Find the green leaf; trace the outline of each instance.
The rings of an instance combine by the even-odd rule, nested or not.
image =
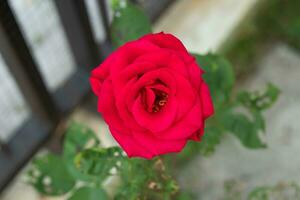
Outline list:
[[[283,182],[282,181],[277,184],[273,186],[267,186],[257,187],[248,194],[248,200],[261,200],[286,199],[291,199],[296,200],[300,199],[300,189],[299,185],[293,182],[289,183]]]
[[[268,83],[267,88],[263,93],[256,91],[252,92],[244,91],[239,93],[237,98],[238,102],[239,102],[250,110],[258,111],[262,111],[271,107],[276,101],[277,100],[280,93],[280,91],[277,87],[272,84]]]
[[[215,127],[210,126],[205,128],[205,133],[201,140],[202,141],[198,144],[196,145],[199,145],[199,149],[202,154],[207,156],[214,152],[215,151],[215,147],[221,142],[221,138],[223,137],[223,133],[222,132],[218,127],[214,126]]]
[[[249,148],[264,148],[267,146],[261,140],[259,135],[259,131],[255,125],[255,122],[252,122],[249,118],[242,114],[238,113],[227,113],[226,115],[225,113],[223,120],[223,124],[228,131],[233,134],[240,140],[243,145]]]
[[[233,69],[231,65],[226,59],[221,56],[212,54],[203,55],[193,54],[195,57],[199,66],[206,72],[203,76],[204,80],[208,84],[216,109],[221,105],[226,102],[228,102],[230,97],[235,80],[234,75]]]
[[[176,155],[176,159],[177,165],[183,165],[193,156],[199,155],[199,153],[200,153],[205,156],[209,156],[210,155],[214,152],[217,145],[220,144],[222,138],[224,134],[224,130],[223,132],[218,125],[214,125],[210,124],[205,127],[205,131],[203,136],[200,142],[190,141],[189,141],[185,147],[182,152],[181,152]]]
[[[90,147],[90,148],[99,146],[99,140],[91,129],[83,125],[76,123],[72,123],[69,127],[66,132],[65,137],[63,148],[63,157],[66,163],[68,169],[71,174],[75,177],[81,180],[91,180],[89,179],[93,178],[83,174],[79,171],[77,169],[75,165],[74,160],[76,156],[78,153],[86,148]]]
[[[67,200],[105,200],[109,199],[106,193],[103,189],[99,188],[95,188],[83,187],[75,191],[74,194]]]
[[[178,185],[174,179],[169,175],[163,161],[159,156],[151,160],[141,159],[135,158],[125,159],[120,170],[120,176],[122,180],[122,184],[118,189],[115,199],[125,200],[148,199],[174,199],[170,197],[178,192]]]
[[[249,113],[253,119],[253,125],[255,130],[260,130],[265,131],[265,122],[261,112],[271,107],[276,101],[277,100],[280,93],[279,89],[273,85],[272,84],[268,84],[267,89],[263,92],[255,91],[251,92],[245,91],[239,93],[237,97],[237,102],[243,106],[248,109]]]
[[[91,149],[87,149],[79,153],[76,157],[75,161],[77,169],[82,173],[87,175],[94,176],[98,178],[103,181],[106,177],[110,175],[111,171],[114,167],[118,168],[118,161],[121,165],[124,158],[123,153],[123,151],[118,147],[112,147],[110,148],[103,149],[95,148]]]
[[[120,3],[121,1],[114,1],[113,6],[114,11],[114,15],[113,20],[111,26],[111,35],[112,41],[115,47],[118,47],[129,41],[138,39],[140,37],[144,35],[152,32],[151,29],[151,24],[149,20],[146,16],[143,11],[141,11],[138,7],[127,1],[123,1],[127,3]],[[118,2],[119,4],[121,6],[118,6]]]
[[[251,192],[248,196],[248,200],[269,200],[269,194],[271,189],[268,187],[259,187],[257,188]]]
[[[254,128],[259,131],[260,129],[264,134],[265,130],[265,120],[261,113],[262,112],[252,112],[252,118],[254,119],[253,122]]]
[[[73,188],[75,184],[75,181],[66,168],[63,160],[59,157],[55,155],[51,154],[47,154],[43,156],[34,160],[28,173],[30,179],[29,183],[34,186],[36,190],[41,193],[46,195],[53,196],[65,194]]]
[[[196,199],[195,195],[191,193],[187,192],[181,191],[176,198],[176,200],[192,200]]]

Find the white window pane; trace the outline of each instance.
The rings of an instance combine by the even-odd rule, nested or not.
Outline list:
[[[49,89],[54,90],[61,86],[75,70],[75,63],[68,44],[67,39],[62,26],[53,0],[10,0],[10,4],[14,12],[18,22],[24,34],[28,44],[35,58],[41,72]]]
[[[14,132],[17,130],[28,117],[30,113],[28,108],[14,80],[9,72],[5,63],[1,55],[0,56],[0,128],[1,126],[0,134],[0,138],[2,142],[6,142],[12,137]]]
[[[96,40],[99,43],[105,40],[105,32],[103,24],[101,19],[101,15],[98,4],[97,0],[88,0],[86,1],[85,1],[88,13],[89,18],[92,28],[93,33]]]

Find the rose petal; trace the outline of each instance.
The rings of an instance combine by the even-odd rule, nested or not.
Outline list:
[[[200,94],[201,98],[203,112],[203,116],[205,120],[207,118],[212,115],[213,115],[214,111],[214,109],[211,96],[210,95],[209,89],[206,83],[202,81]]]
[[[105,121],[109,126],[114,128],[115,130],[122,131],[122,133],[126,134],[130,134],[128,128],[122,119],[119,117],[117,109],[116,109],[114,97],[112,89],[112,84],[110,80],[106,80],[103,84],[99,97],[98,102],[98,111],[101,112],[103,117]]]
[[[201,84],[203,81],[202,77],[201,77],[204,72],[200,67],[195,61],[193,58],[193,62],[192,60],[188,65],[187,69],[189,70],[189,78],[192,84],[196,91],[200,89]]]
[[[169,97],[169,99],[165,106],[159,111],[156,113],[146,111],[144,106],[142,103],[141,95],[139,95],[132,107],[132,112],[135,119],[140,125],[149,130],[152,132],[158,132],[166,129],[172,124],[174,120],[176,115],[177,105],[175,101],[174,101],[172,97]]]
[[[110,127],[110,130],[112,134],[115,139],[120,145],[124,150],[127,153],[128,157],[142,157],[147,159],[151,159],[154,155],[153,153],[147,150],[147,148],[143,148],[145,147],[134,140],[136,139],[134,137],[130,135],[126,135],[122,134],[118,131],[113,128]]]
[[[151,88],[147,87],[145,88],[144,97],[143,95],[142,99],[143,97],[145,102],[142,103],[145,104],[146,107],[148,112],[152,112],[152,108],[155,101],[155,97],[156,99],[154,91]]]
[[[160,49],[159,50],[155,50],[157,51],[147,53],[140,56],[136,59],[136,62],[151,62],[151,63],[156,65],[158,67],[156,68],[163,67],[170,68],[170,70],[179,72],[180,73],[184,76],[188,77],[189,76],[189,72],[187,68],[187,66],[184,61],[177,56],[173,53],[169,51]]]
[[[201,103],[199,99],[197,99],[195,104],[194,105],[186,115],[186,116],[176,123],[172,124],[169,129],[163,130],[165,131],[155,133],[156,136],[162,139],[187,139],[193,135],[196,131],[202,129],[204,121],[203,120]]]
[[[92,90],[96,96],[99,96],[100,94],[102,83],[99,79],[92,77],[90,77],[90,83]]]
[[[115,92],[114,97],[115,95],[116,102],[115,104],[117,109],[117,113],[124,122],[126,122],[126,124],[131,130],[140,131],[144,131],[144,128],[139,125],[134,118],[132,114],[131,107],[129,108],[127,105],[127,95],[129,96],[133,87],[136,82],[136,81],[134,78],[129,81],[128,81],[126,85],[124,85],[124,88],[119,91],[114,90]],[[135,98],[133,97],[132,97],[130,98]]]
[[[129,66],[134,63],[135,59],[144,54],[155,51],[159,48],[147,41],[141,41],[137,40],[135,41],[131,41],[120,47],[115,51],[117,57],[111,65],[110,71],[111,70],[112,75],[118,74]]]
[[[180,140],[163,140],[160,138],[154,137],[151,133],[147,132],[139,132],[141,133],[136,132],[138,133],[133,133],[133,136],[137,142],[138,142],[150,151],[150,150],[154,152],[154,156],[155,156],[168,153],[180,152],[184,147],[185,146],[187,141],[186,139]]]
[[[135,62],[130,65],[126,68],[122,70],[117,74],[115,74],[111,76],[113,85],[114,85],[114,89],[118,92],[124,88],[128,81],[133,79],[134,78],[137,80],[144,74],[152,70],[154,70],[158,68],[156,65],[150,62],[147,62],[144,61],[140,62]]]
[[[190,110],[195,103],[196,97],[196,96],[195,92],[190,83],[186,78],[177,73],[173,72],[171,72],[174,79],[176,83],[176,89],[175,98],[178,105],[177,116],[177,118],[175,119],[179,120],[184,117],[185,117],[186,113]]]
[[[90,80],[91,87],[93,92],[98,96],[100,95],[101,87],[103,82],[109,75],[109,64],[111,61],[111,59],[107,59],[105,62],[94,69],[92,70]]]
[[[171,49],[179,51],[183,51],[183,52],[187,53],[187,51],[181,41],[171,34],[166,34],[162,32],[159,33],[155,34],[148,34],[139,39],[141,40],[140,41],[146,40],[149,41],[158,46],[161,48]]]

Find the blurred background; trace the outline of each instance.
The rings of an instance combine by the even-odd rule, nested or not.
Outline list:
[[[182,188],[197,194],[196,199],[223,199],[227,196],[250,192],[255,186],[285,184],[293,181],[300,184],[300,135],[300,126],[298,121],[300,117],[300,0],[143,0],[134,0],[144,10],[153,23],[155,32],[169,32],[179,37],[190,51],[200,53],[217,52],[224,55],[233,63],[238,81],[237,88],[259,89],[267,83],[272,82],[279,87],[282,93],[276,105],[266,113],[267,134],[263,137],[269,146],[266,150],[247,150],[234,138],[227,136],[213,155],[207,158],[200,156],[193,159],[178,172],[178,179]],[[22,178],[22,172],[32,157],[40,152],[47,151],[60,152],[64,129],[71,120],[88,124],[96,131],[105,147],[115,144],[100,116],[96,111],[96,99],[91,93],[88,79],[90,70],[102,61],[112,51],[108,28],[112,18],[108,1],[100,0],[1,0],[0,5],[0,165],[0,199],[7,200],[48,199],[37,194]]]

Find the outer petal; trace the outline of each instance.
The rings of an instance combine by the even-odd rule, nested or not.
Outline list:
[[[154,136],[149,132],[133,132],[133,136],[137,142],[138,142],[150,151],[153,151],[155,156],[168,153],[179,152],[183,149],[186,144],[187,140],[186,139],[180,140],[181,139],[175,140],[163,140]]]
[[[205,119],[212,115],[213,115],[214,111],[213,103],[212,99],[210,95],[209,89],[206,83],[204,82],[202,82],[201,87],[200,94],[202,105],[203,114],[203,118]]]
[[[90,77],[90,82],[92,90],[96,96],[99,96],[100,94],[101,89],[102,85],[102,82],[98,79],[94,77]]]
[[[155,64],[150,61],[139,61],[141,62],[136,61],[135,62],[129,65],[124,69],[119,72],[119,73],[112,76],[112,82],[114,86],[115,93],[119,93],[120,91],[124,89],[124,87],[128,82],[134,78],[136,80],[144,74],[148,73],[149,72],[158,68]]]
[[[101,88],[104,81],[109,75],[110,73],[110,63],[114,60],[112,60],[114,56],[113,55],[109,57],[111,58],[106,59],[103,63],[94,69],[92,70],[90,80],[91,87],[95,95],[99,96],[100,94]]]
[[[187,69],[189,70],[189,77],[192,84],[195,89],[196,90],[200,90],[201,82],[202,84],[203,80],[202,77],[201,77],[204,72],[200,67],[195,61],[195,59],[194,59],[187,65]]]
[[[187,52],[186,48],[184,46],[181,41],[171,34],[166,34],[162,32],[154,34],[148,34],[139,39],[141,40],[145,40],[149,41],[154,44],[160,47],[161,48],[171,49],[173,50]]]
[[[164,50],[171,51],[183,60],[186,64],[190,62],[193,58],[188,52],[180,40],[173,35],[171,34],[166,34],[162,32],[160,33],[152,34],[148,34],[141,38],[140,40],[146,40],[150,42]]]
[[[175,54],[170,51],[161,49],[145,54],[142,55],[136,59],[136,62],[150,62],[157,66],[157,68],[160,67],[164,67],[168,68],[173,71],[178,72],[184,76],[189,77],[189,71],[188,71],[186,63],[179,57]]]
[[[115,102],[112,90],[112,85],[110,80],[106,80],[103,84],[99,97],[98,102],[98,111],[101,112],[104,119],[109,126],[116,130],[121,131],[125,134],[130,134],[130,131],[124,122],[119,116],[118,112],[115,105]]]
[[[111,65],[111,73],[113,76],[120,73],[122,71],[127,68],[130,64],[134,63],[136,59],[140,56],[145,54],[151,52],[158,50],[158,47],[146,41],[134,40],[136,41],[129,42],[122,46],[118,48],[114,53],[118,56],[117,57]]]
[[[122,134],[110,127],[110,130],[113,136],[120,145],[124,150],[127,153],[128,157],[142,157],[147,159],[151,159],[155,154],[154,154],[150,151],[149,151],[143,146],[137,142],[135,140],[131,135],[126,135]]]

